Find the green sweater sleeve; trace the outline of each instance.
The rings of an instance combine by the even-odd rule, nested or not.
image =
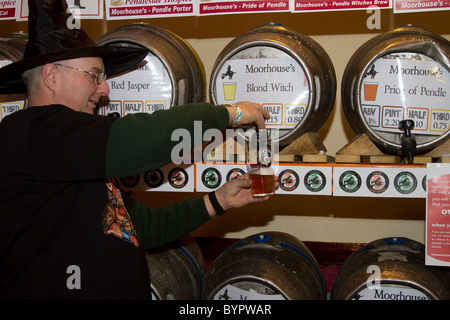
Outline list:
[[[171,162],[171,151],[180,141],[172,141],[172,134],[176,129],[183,128],[189,132],[191,139],[191,144],[198,140],[194,136],[195,123],[201,120],[202,137],[205,130],[212,128],[223,129],[229,124],[229,116],[226,108],[202,102],[173,107],[167,110],[162,110],[149,114],[145,113],[131,114],[116,120],[111,127],[106,148],[105,171],[107,177],[118,177],[139,174],[149,170],[159,168]]]
[[[211,219],[207,211],[202,197],[194,200],[187,198],[179,203],[173,203],[161,208],[155,208],[151,209],[136,200],[129,214],[134,225],[142,247],[146,249],[157,247],[176,240],[188,234],[205,222]]]
[[[223,129],[229,124],[229,117],[227,109],[222,106],[216,106],[206,103],[196,103],[183,106],[173,107],[168,110],[158,111],[151,114],[142,113],[129,115],[115,120],[111,127],[106,147],[105,164],[105,172],[107,177],[118,177],[138,174],[153,169],[159,168],[171,162],[172,150],[180,141],[171,141],[173,131],[179,128],[186,129],[193,138],[194,134],[194,125],[195,121],[201,121],[202,135],[207,130],[211,128]],[[179,203],[173,203],[161,208],[150,208],[135,200],[130,203],[128,209],[142,246],[146,249],[160,246],[180,238],[188,234],[205,222],[211,219],[204,204],[203,197],[194,200],[186,199]]]

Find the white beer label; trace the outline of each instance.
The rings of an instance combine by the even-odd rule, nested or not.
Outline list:
[[[401,285],[389,284],[379,285],[379,288],[366,288],[362,290],[353,297],[353,300],[430,300],[430,298],[424,293],[416,289]]]
[[[401,52],[399,53],[386,55],[375,61],[366,71],[361,84],[361,106],[366,122],[373,130],[400,133],[399,124],[402,119],[413,119],[415,126],[412,132],[416,134],[440,135],[449,129],[450,119],[450,73],[441,65],[425,55],[414,53]]]
[[[263,294],[256,291],[252,289],[246,290],[240,288],[229,284],[224,287],[220,289],[214,297],[213,300],[286,300],[283,295],[279,294]]]
[[[266,121],[266,125],[279,128],[291,128],[301,121],[307,110],[310,92],[308,83],[303,69],[295,59],[279,49],[262,46],[256,46],[241,51],[223,64],[215,81],[216,99],[219,104],[228,104],[240,101],[250,101],[260,103],[271,115],[271,119]]]
[[[151,113],[157,110],[170,108],[173,96],[171,78],[166,68],[158,57],[149,54],[143,62],[132,68],[129,72],[107,79],[110,90],[108,101],[104,101],[104,105],[99,108],[99,114],[106,115],[113,113],[117,113],[123,116],[132,113],[142,112]]]

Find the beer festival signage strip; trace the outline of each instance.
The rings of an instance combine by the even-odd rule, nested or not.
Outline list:
[[[426,168],[423,166],[399,166],[363,165],[335,165],[333,168],[333,196],[370,197],[400,198],[426,198]]]
[[[395,13],[427,11],[450,10],[450,0],[256,0],[252,1],[246,0],[237,0],[233,1],[225,0],[110,0],[100,0],[67,0],[69,7],[75,17],[83,19],[103,19],[105,7],[107,20],[187,16],[197,16],[219,14],[254,13],[271,12],[294,12],[360,10],[371,8],[393,8]],[[28,17],[28,9],[27,0],[0,0],[0,20],[14,19],[18,21],[26,21]]]
[[[289,0],[263,0],[249,1],[245,0],[225,1],[220,0],[210,1],[202,1],[198,1],[199,10],[199,15],[227,14],[240,13],[252,13],[275,12],[290,12]]]
[[[166,17],[187,16],[197,15],[197,7],[194,0],[112,0],[108,1],[105,1],[106,15],[106,20],[131,19],[154,18]]]
[[[332,195],[332,172],[333,168],[330,166],[308,166],[292,164],[286,165],[274,164],[274,170],[280,184],[280,188],[274,192],[277,194],[296,195]],[[245,164],[238,163],[232,164],[225,164],[209,163],[196,163],[195,178],[195,188],[197,192],[206,192],[214,190],[218,188],[231,179],[236,178],[247,171]]]
[[[379,9],[383,9],[392,8],[391,0],[290,0],[291,4],[292,12],[327,11],[357,10],[362,10],[375,7]]]
[[[138,175],[120,178],[118,181],[122,188],[126,191],[134,190],[132,191],[155,192],[194,192],[195,186],[194,165],[188,164],[176,164],[170,163],[160,168],[151,170]]]
[[[72,12],[73,16],[79,19],[104,19],[104,10],[103,0],[66,0],[69,10]],[[0,7],[1,9],[1,2],[16,2],[15,19],[18,21],[26,21],[28,18],[28,0],[0,1]]]
[[[423,11],[431,11],[450,10],[450,0],[395,0],[393,8],[394,13],[422,12]]]

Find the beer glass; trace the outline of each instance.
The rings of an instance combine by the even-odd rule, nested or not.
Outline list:
[[[246,150],[246,163],[248,172],[252,181],[251,190],[253,197],[261,197],[274,194],[275,190],[275,181],[274,170],[272,166],[272,158],[271,149],[268,143],[267,134],[267,129],[256,130],[255,134],[251,137]]]

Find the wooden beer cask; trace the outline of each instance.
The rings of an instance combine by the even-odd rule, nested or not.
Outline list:
[[[355,133],[367,135],[382,152],[400,156],[407,155],[409,146],[417,145],[412,149],[413,154],[421,154],[431,150],[446,141],[450,134],[450,105],[448,104],[450,91],[450,42],[442,37],[417,26],[405,26],[389,32],[378,35],[365,43],[352,55],[344,71],[341,88],[342,104],[347,120]],[[411,127],[405,130],[405,125]]]
[[[203,289],[202,298],[208,300],[320,300],[326,299],[326,288],[322,273],[314,257],[303,243],[289,234],[278,232],[268,232],[247,237],[237,242],[226,249],[213,261],[206,274]]]
[[[157,300],[197,300],[201,298],[202,284],[205,273],[205,265],[201,250],[194,238],[190,236],[186,236],[174,242],[156,249],[146,250],[146,257],[149,269],[151,290],[152,292],[152,299]]]
[[[22,60],[28,38],[28,35],[23,33],[14,33],[8,35],[0,36],[0,68],[1,68],[11,63]],[[0,94],[0,122],[5,117],[10,114],[25,108],[27,103],[26,94]]]
[[[278,137],[273,138],[273,143],[278,143],[280,147],[286,146],[302,135],[307,132],[317,132],[326,120],[333,107],[336,90],[336,80],[334,68],[329,57],[323,48],[311,38],[292,29],[275,23],[271,23],[256,27],[237,37],[227,44],[216,59],[210,79],[210,100],[217,104],[229,104],[240,101],[249,101],[261,103],[271,115],[271,119],[265,122],[269,129],[279,129]]]
[[[206,94],[206,88],[205,73],[203,65],[195,50],[182,38],[168,30],[147,24],[137,23],[119,27],[106,33],[97,40],[98,45],[114,45],[132,47],[140,47],[149,49],[149,53],[143,62],[121,74],[107,79],[111,91],[108,99],[104,101],[104,107],[99,109],[99,114],[119,113],[120,117],[130,113],[141,112],[151,113],[161,109],[168,109],[175,106],[193,102],[199,102],[204,101]]]
[[[407,238],[397,237],[374,240],[351,255],[344,263],[338,273],[332,288],[331,300],[445,300],[450,299],[450,273],[449,268],[425,266],[425,248],[423,244]]]

